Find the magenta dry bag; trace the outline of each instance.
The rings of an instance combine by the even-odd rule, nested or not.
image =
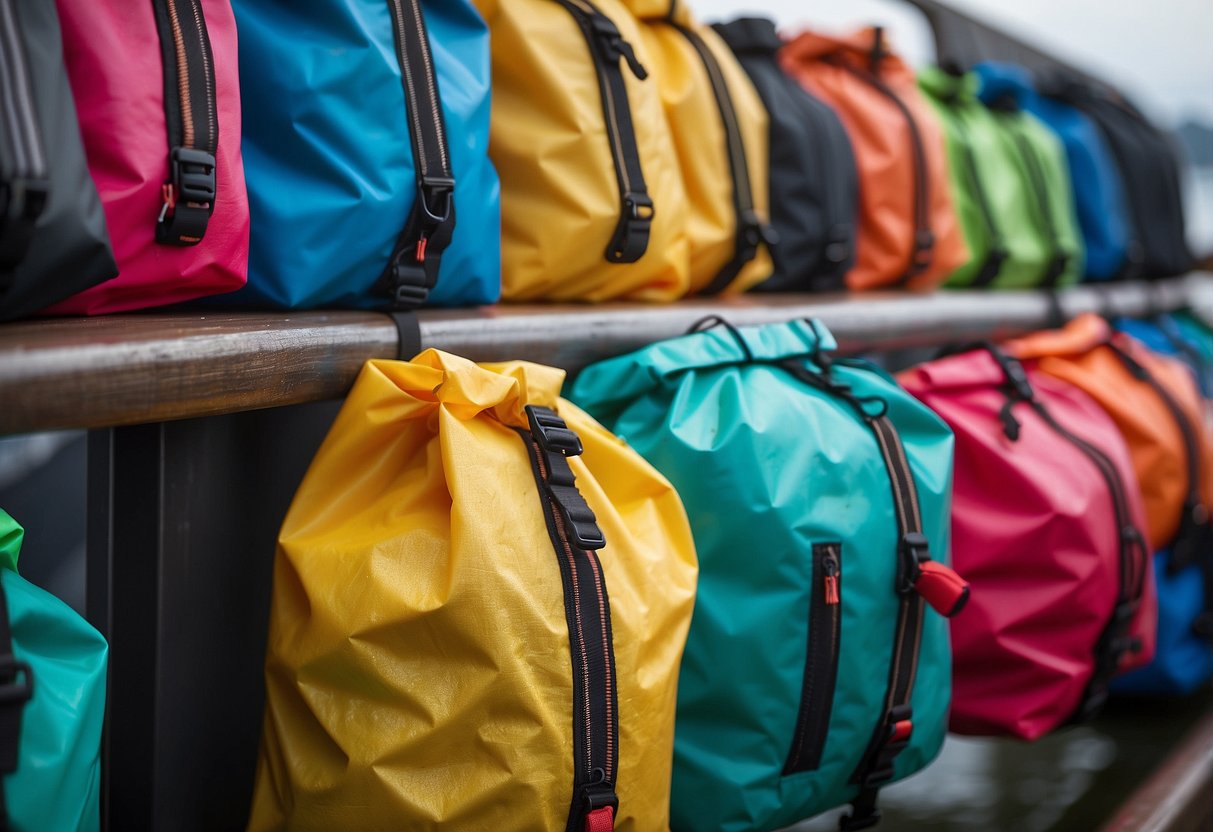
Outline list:
[[[951,730],[961,734],[1008,735],[1033,740],[1062,725],[1091,716],[1106,698],[1108,683],[1115,674],[1147,663],[1154,652],[1156,604],[1144,528],[1144,512],[1128,450],[1115,424],[1085,393],[1061,381],[1030,370],[990,346],[955,355],[905,371],[898,380],[953,428],[956,439],[952,532],[952,565],[973,588],[969,605],[950,621],[954,655]]]
[[[236,290],[246,282],[249,218],[240,151],[240,115],[236,29],[228,0],[94,0],[86,2],[59,1],[64,54],[90,170],[102,200],[119,276],[67,299],[47,310],[59,314],[97,314],[157,306]]]

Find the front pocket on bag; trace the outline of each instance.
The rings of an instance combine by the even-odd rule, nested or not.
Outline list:
[[[813,545],[806,661],[798,716],[789,754],[782,773],[786,775],[815,770],[819,767],[828,732],[836,682],[840,643],[842,599],[841,542],[830,542]]]

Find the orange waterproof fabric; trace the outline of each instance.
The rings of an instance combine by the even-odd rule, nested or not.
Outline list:
[[[883,51],[874,73],[910,110],[920,138],[925,166],[924,217],[934,242],[915,257],[917,179],[913,129],[896,103],[863,78],[873,73],[872,51],[877,30],[865,29],[841,39],[807,31],[790,40],[779,53],[782,69],[837,111],[852,141],[860,180],[860,214],[855,265],[845,278],[848,287],[857,291],[905,283],[909,288],[927,290],[940,285],[954,269],[968,261],[968,252],[950,195],[944,137],[930,105],[921,98],[912,69],[896,56]]]
[[[1199,450],[1200,489],[1203,505],[1213,509],[1213,439],[1204,420],[1202,400],[1190,371],[1181,362],[1152,352],[1130,336],[1115,332],[1101,317],[1089,313],[1074,319],[1064,328],[1036,333],[1007,343],[1005,348],[1022,360],[1035,362],[1041,371],[1081,388],[1108,412],[1126,439],[1144,498],[1151,549],[1169,545],[1179,529],[1188,490],[1187,457],[1183,437],[1169,409],[1146,382],[1136,379],[1106,342],[1113,341],[1153,375],[1179,404],[1196,433]]]

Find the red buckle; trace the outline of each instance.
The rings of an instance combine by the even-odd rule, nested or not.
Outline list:
[[[614,825],[614,808],[611,806],[605,806],[600,808],[593,810],[586,815],[586,819],[585,832],[612,832]]]
[[[894,743],[905,742],[909,740],[912,734],[913,728],[912,720],[902,720],[894,723],[892,733],[889,739],[889,743]]]

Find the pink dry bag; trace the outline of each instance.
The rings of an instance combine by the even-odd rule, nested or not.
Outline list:
[[[249,216],[240,151],[240,111],[235,20],[228,0],[93,0],[89,2],[59,1],[65,58],[90,170],[100,195],[119,272],[118,277],[68,298],[47,310],[53,314],[96,314],[157,306],[239,289],[246,281]]]
[[[1149,662],[1154,652],[1156,605],[1141,499],[1127,448],[1113,421],[1090,398],[1074,387],[1025,367],[990,345],[907,370],[898,380],[953,428],[956,439],[952,532],[952,565],[972,586],[971,602],[950,622],[954,655],[951,730],[961,734],[1017,736],[1031,741],[1066,723],[1086,719],[1103,703],[1111,676]]]

